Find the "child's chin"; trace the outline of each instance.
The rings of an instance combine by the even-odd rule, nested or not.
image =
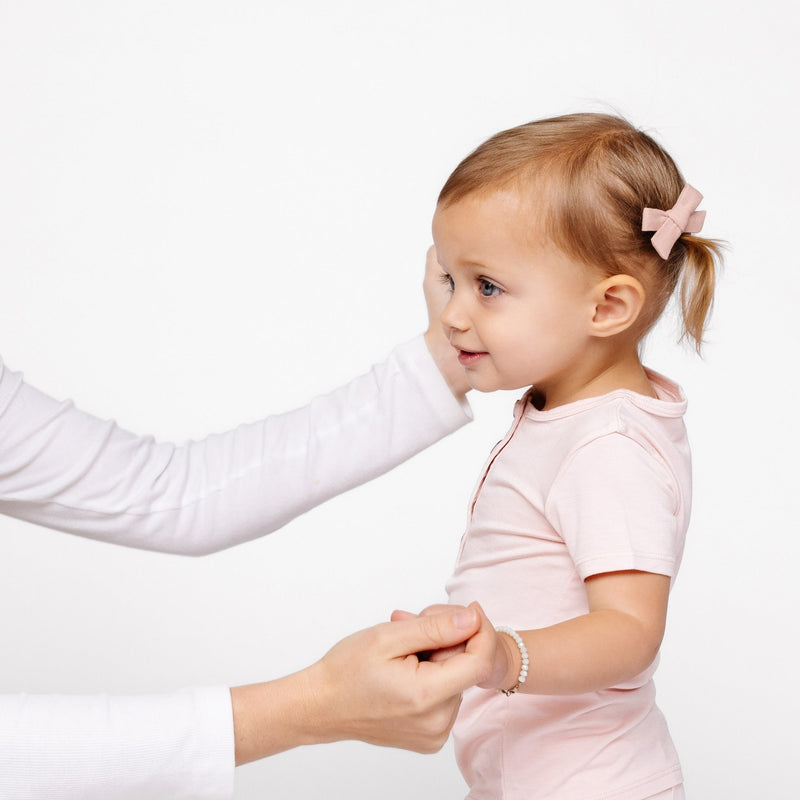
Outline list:
[[[493,383],[477,380],[469,382],[472,389],[478,392],[485,393],[490,393],[503,390],[507,387],[500,385]]]
[[[483,393],[491,393],[499,391],[511,391],[526,390],[530,388],[530,383],[521,383],[514,381],[505,381],[497,379],[489,379],[480,377],[474,374],[467,374],[467,380],[472,390]]]

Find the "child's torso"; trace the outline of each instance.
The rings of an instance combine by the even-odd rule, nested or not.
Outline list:
[[[622,392],[542,413],[520,401],[511,431],[493,450],[470,503],[469,522],[453,576],[448,583],[449,602],[466,604],[477,599],[493,622],[522,630],[546,627],[588,612],[584,581],[588,575],[632,568],[674,576],[680,561],[691,499],[689,454],[682,417],[685,405],[676,387],[652,375],[661,396],[658,400]],[[583,695],[553,696],[518,694],[508,697],[494,691],[475,689],[466,692],[454,733],[459,764],[471,788],[470,798],[567,798],[571,800],[612,797],[622,800],[641,798],[681,782],[680,769],[663,717],[655,705],[652,678],[656,664],[625,685]]]

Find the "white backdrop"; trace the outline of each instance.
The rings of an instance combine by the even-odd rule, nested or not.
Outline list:
[[[38,387],[139,432],[182,441],[295,406],[359,373],[426,324],[420,284],[435,194],[457,161],[490,133],[530,119],[569,111],[616,109],[657,135],[705,197],[707,232],[732,243],[704,360],[675,343],[672,324],[661,327],[649,343],[648,363],[679,380],[688,393],[696,469],[695,510],[682,573],[676,585],[658,685],[693,798],[793,798],[798,708],[792,641],[797,639],[798,492],[796,398],[798,273],[796,129],[798,10],[782,2],[562,2],[406,0],[402,3],[227,0],[2,2],[0,13],[0,353]],[[316,659],[333,641],[402,607],[416,609],[441,598],[464,524],[467,497],[484,457],[510,421],[510,396],[476,396],[476,423],[387,476],[299,519],[269,538],[195,561],[112,547],[0,519],[0,684],[5,691],[140,693],[196,684],[254,682],[287,673]],[[432,757],[348,743],[293,751],[238,771],[236,798],[460,798],[464,790],[449,747]]]

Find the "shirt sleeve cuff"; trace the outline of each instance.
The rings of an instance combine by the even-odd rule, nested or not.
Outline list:
[[[198,750],[196,762],[199,766],[197,777],[198,796],[218,798],[222,800],[227,800],[233,796],[235,761],[235,747],[232,705],[229,687],[201,687],[193,689],[196,700],[195,707],[198,718],[198,730],[207,732],[198,743]]]

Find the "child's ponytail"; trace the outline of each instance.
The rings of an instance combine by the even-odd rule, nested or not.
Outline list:
[[[717,273],[722,260],[722,248],[719,242],[693,235],[683,235],[680,239],[685,254],[682,262],[680,280],[680,301],[683,326],[683,337],[692,340],[696,350],[699,354],[703,341],[703,337],[709,315],[712,307]]]

